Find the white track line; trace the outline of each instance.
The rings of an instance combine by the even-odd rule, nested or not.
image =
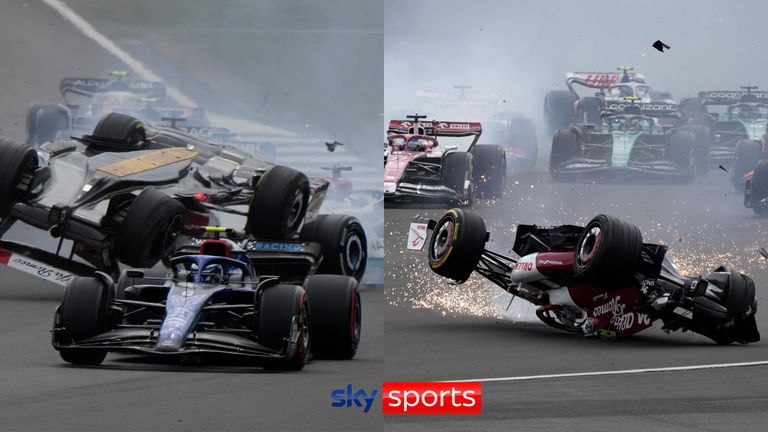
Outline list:
[[[42,0],[42,2],[54,9],[84,35],[92,40],[108,52],[115,56],[143,79],[149,81],[159,81],[165,83],[168,96],[179,104],[187,106],[199,106],[194,100],[177,88],[169,84],[140,61],[124,50],[102,33],[97,30],[87,21],[75,12],[61,0]],[[208,118],[216,124],[228,123],[224,126],[235,125],[232,129],[250,129],[263,133],[270,133],[293,136],[295,134],[265,125],[255,123],[245,120],[222,116],[212,113],[207,113]]]
[[[572,373],[506,377],[492,378],[468,379],[444,381],[442,382],[486,382],[509,381],[523,381],[562,378],[617,375],[627,375],[649,373],[669,372],[680,371],[691,371],[711,369],[736,368],[741,367],[764,366],[768,365],[768,361],[755,361],[753,362],[731,363],[682,366],[639,369],[634,369],[610,371],[603,371]]]
[[[68,21],[79,30],[87,37],[91,39],[108,52],[112,54],[129,67],[143,79],[149,81],[165,81],[142,63],[97,30],[88,22],[76,13],[61,0],[41,0],[46,4],[57,11],[64,19]],[[183,105],[195,106],[197,105],[192,98],[186,95],[176,88],[166,84],[168,95],[177,102]]]

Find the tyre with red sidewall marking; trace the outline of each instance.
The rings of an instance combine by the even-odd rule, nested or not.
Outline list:
[[[336,275],[312,275],[307,278],[304,284],[304,288],[310,301],[310,325],[312,330],[310,343],[313,355],[318,358],[348,360],[354,357],[359,347],[361,336],[362,310],[358,288],[358,282],[352,277]]]
[[[625,281],[632,277],[639,262],[642,245],[642,236],[640,230],[635,226],[623,220],[612,216],[602,214],[593,218],[584,229],[577,243],[574,253],[574,274],[581,279],[597,281],[609,283]]]
[[[300,286],[279,284],[262,289],[259,301],[258,338],[260,344],[283,353],[283,358],[268,359],[261,364],[267,370],[299,371],[305,366],[309,356],[311,329],[309,314],[309,301],[304,289]]]
[[[475,213],[456,208],[445,213],[437,223],[430,237],[428,247],[428,261],[431,269],[438,274],[461,283],[467,280],[477,265],[485,248],[485,244],[487,240],[487,231],[483,219]]]

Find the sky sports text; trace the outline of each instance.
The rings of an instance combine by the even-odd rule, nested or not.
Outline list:
[[[386,415],[478,415],[482,413],[482,393],[481,382],[453,383],[429,382],[384,382],[383,387],[383,397],[382,412]],[[362,389],[356,390],[349,383],[345,388],[333,390],[331,394],[332,402],[331,406],[336,408],[347,407],[354,407],[361,408],[365,414],[369,411],[378,393],[376,389],[369,392]]]

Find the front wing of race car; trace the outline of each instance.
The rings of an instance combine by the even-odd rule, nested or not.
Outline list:
[[[269,359],[287,358],[290,353],[285,350],[277,351],[259,344],[248,338],[225,332],[198,331],[190,333],[184,344],[180,349],[173,351],[165,351],[156,349],[158,330],[154,328],[145,328],[129,327],[115,329],[76,343],[65,339],[65,330],[55,322],[53,332],[52,341],[54,349],[79,350],[93,350],[115,352],[151,354],[161,356],[174,356],[196,354],[217,355]],[[294,343],[289,346],[294,347]]]
[[[559,175],[598,175],[610,177],[631,177],[636,176],[641,177],[645,176],[656,177],[682,177],[686,175],[686,171],[674,162],[663,159],[644,161],[629,160],[626,164],[620,165],[614,165],[610,159],[578,157],[574,157],[564,162],[554,168],[554,172]]]
[[[425,184],[402,181],[398,183],[394,182],[385,182],[384,186],[385,190],[384,194],[385,202],[420,200],[460,200],[463,198],[462,194],[447,186],[436,184]]]

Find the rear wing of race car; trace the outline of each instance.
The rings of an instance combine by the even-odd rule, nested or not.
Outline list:
[[[104,78],[84,78],[70,77],[61,80],[59,88],[61,93],[65,100],[67,100],[67,96],[72,94],[80,96],[90,97],[97,93],[101,93],[109,91],[126,91],[132,93],[149,97],[164,98],[166,94],[166,86],[163,82],[144,81],[124,80],[116,81],[112,79]]]
[[[576,84],[591,88],[606,88],[618,83],[624,76],[625,72],[571,72],[566,74],[566,84],[571,92],[576,93],[572,85]],[[626,72],[627,77],[631,80],[644,79],[644,75],[634,72]]]
[[[682,113],[678,104],[674,103],[653,102],[649,103],[633,103],[628,101],[626,102],[607,102],[601,111],[601,115],[609,115],[625,113],[625,109],[632,106],[637,107],[642,114],[643,115],[654,118],[665,118],[676,119],[681,117]]]
[[[742,97],[748,95],[754,96],[755,100],[761,102],[768,103],[768,91],[759,91],[750,89],[738,90],[719,90],[701,91],[698,96],[702,105],[730,105],[738,103],[742,101]]]
[[[480,122],[464,122],[442,121],[433,120],[431,121],[416,121],[410,120],[391,120],[387,132],[389,134],[395,133],[400,134],[411,134],[416,133],[423,128],[423,134],[438,137],[464,137],[475,136],[470,148],[476,144],[482,133],[482,126]]]

